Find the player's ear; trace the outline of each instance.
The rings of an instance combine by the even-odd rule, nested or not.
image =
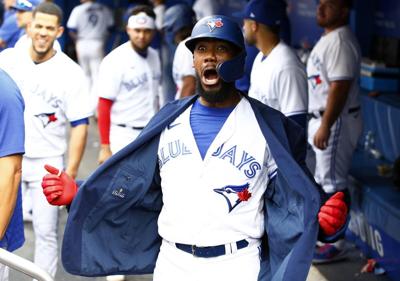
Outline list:
[[[57,32],[57,38],[60,38],[62,35],[64,31],[64,27],[63,26],[59,26]]]

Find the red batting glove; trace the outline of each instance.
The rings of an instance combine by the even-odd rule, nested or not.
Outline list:
[[[342,228],[346,221],[347,217],[348,209],[346,204],[344,200],[344,192],[336,192],[333,196],[329,198],[321,208],[318,214],[318,218],[320,227],[326,235],[332,235],[336,233],[340,228]]]
[[[60,173],[58,169],[49,165],[44,165],[45,169],[50,173],[45,175],[42,180],[42,184],[43,192],[47,200],[51,205],[55,205],[59,206],[64,205],[68,205],[71,203],[77,192],[77,186],[74,180],[68,175],[64,172]]]

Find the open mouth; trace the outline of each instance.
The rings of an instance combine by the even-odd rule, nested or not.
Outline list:
[[[220,78],[215,68],[213,67],[207,67],[204,71],[203,70],[202,81],[205,85],[210,86],[216,85],[219,81]]]

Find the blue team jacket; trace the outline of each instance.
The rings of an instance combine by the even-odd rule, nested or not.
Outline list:
[[[100,276],[114,274],[145,274],[153,272],[161,241],[157,229],[157,219],[162,207],[162,197],[158,167],[157,150],[161,131],[195,101],[196,96],[184,100],[176,101],[165,106],[149,123],[137,139],[112,157],[102,165],[85,181],[71,204],[62,247],[62,261],[65,268],[71,274],[87,276]],[[305,280],[310,266],[318,229],[317,215],[320,205],[320,195],[305,166],[305,139],[302,129],[277,111],[253,99],[246,97],[250,102],[263,134],[267,140],[271,151],[278,167],[278,174],[265,193],[265,229],[268,245],[261,266],[259,280]]]

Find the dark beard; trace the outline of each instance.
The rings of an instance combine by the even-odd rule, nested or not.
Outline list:
[[[197,94],[198,92],[199,96],[209,103],[218,103],[223,102],[230,98],[232,92],[235,92],[235,87],[234,83],[228,83],[222,80],[221,81],[221,85],[220,89],[217,90],[207,91],[204,90],[201,84],[200,79],[197,74],[196,82]]]

